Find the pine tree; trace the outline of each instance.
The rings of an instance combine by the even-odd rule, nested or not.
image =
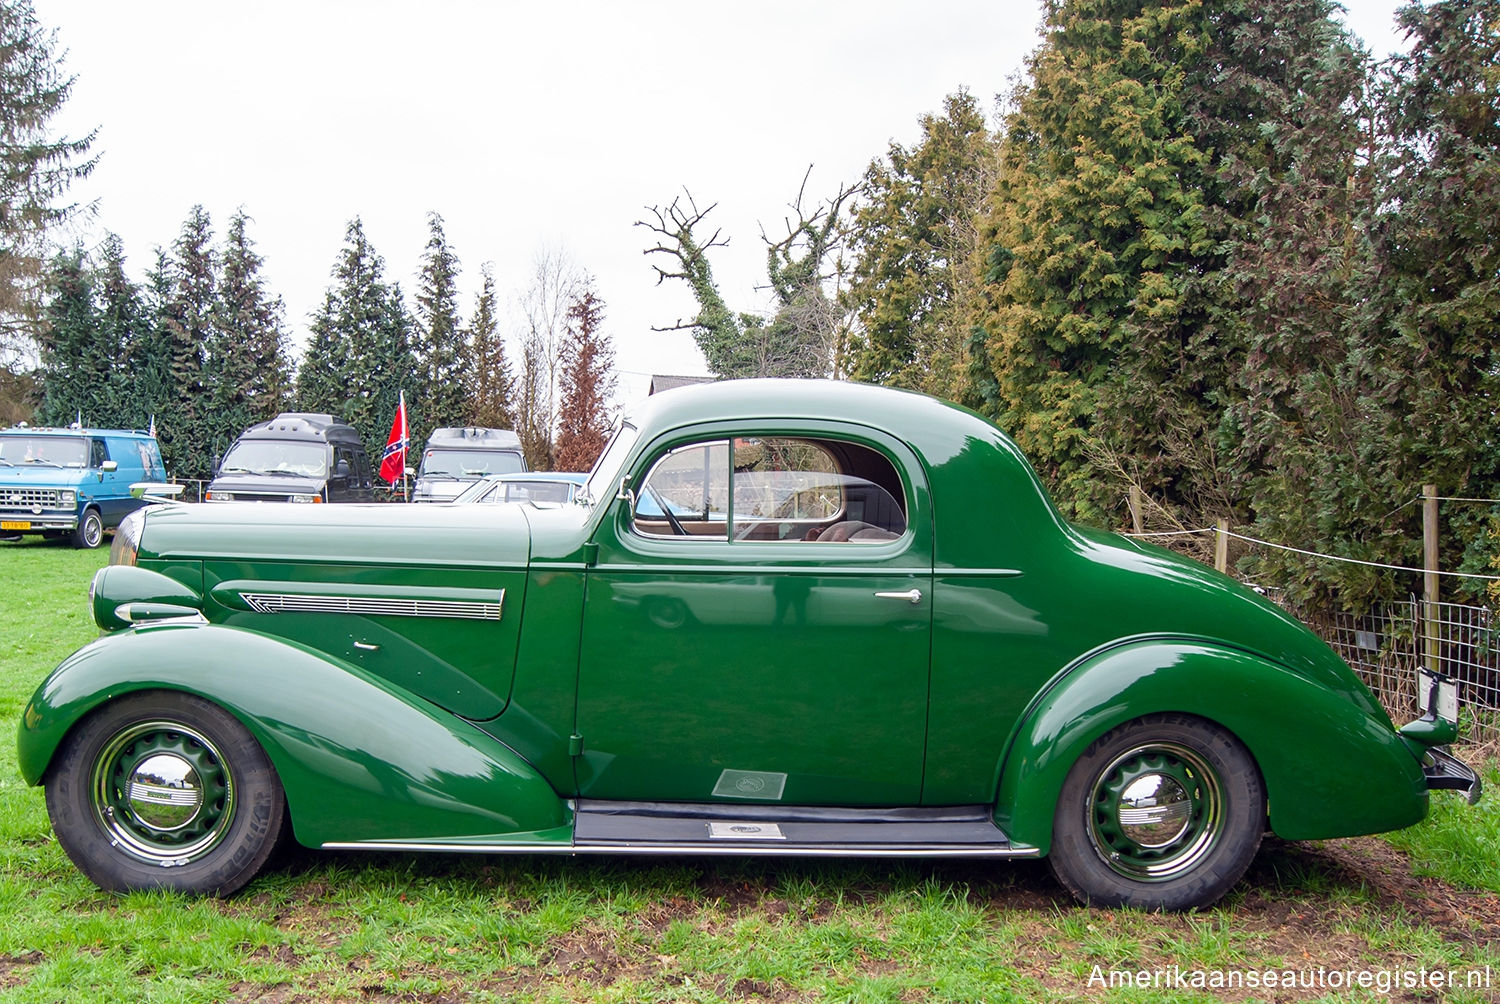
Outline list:
[[[417,380],[410,319],[405,309],[399,287],[383,281],[384,261],[369,242],[358,217],[346,229],[346,243],[332,272],[334,283],[326,292],[324,304],[312,322],[312,341],[298,373],[298,406],[303,411],[326,412],[339,416],[359,431],[373,457],[381,455],[402,388],[406,389],[410,414]]]
[[[975,250],[975,223],[995,179],[996,145],[976,101],[962,89],[946,98],[942,115],[924,115],[920,121],[922,141],[911,149],[892,142],[884,159],[873,161],[865,173],[862,197],[850,220],[851,244],[856,260],[846,298],[857,314],[858,327],[852,338],[844,368],[853,379],[922,390],[953,399],[966,396],[965,352],[975,277],[970,263]]]
[[[52,138],[48,125],[65,104],[74,80],[63,73],[55,36],[38,23],[30,0],[0,0],[0,365],[12,370],[29,352],[37,333],[48,254],[46,232],[75,214],[78,205],[62,203],[71,182],[90,174],[98,159],[87,157],[96,132],[78,139]]]
[[[589,285],[569,308],[567,335],[562,351],[560,386],[561,392],[560,419],[554,454],[556,468],[566,471],[589,471],[602,452],[609,438],[612,421],[609,408],[615,385],[613,348],[603,330],[604,306]]]
[[[87,409],[91,421],[93,401],[88,397],[96,384],[90,348],[98,322],[94,301],[93,278],[81,246],[55,256],[48,270],[43,333],[39,340],[42,399],[37,418],[45,425],[67,426]]]
[[[287,401],[290,380],[282,302],[266,291],[260,273],[262,261],[247,233],[247,216],[240,210],[231,219],[222,255],[222,267],[215,308],[215,324],[207,358],[206,379],[210,410],[201,432],[213,445],[215,453],[222,453],[247,426],[269,419],[282,410]]]
[[[97,422],[112,427],[147,429],[166,382],[149,363],[136,357],[153,326],[139,288],[128,276],[123,241],[111,232],[103,241],[94,270],[97,310],[98,339],[111,362],[105,384],[106,405]]]
[[[457,278],[460,272],[458,260],[445,236],[442,218],[436,213],[429,213],[429,237],[420,274],[414,328],[417,358],[422,380],[420,393],[421,421],[412,421],[413,442],[423,443],[433,427],[455,425],[461,421],[472,393],[469,383],[469,369],[465,366],[466,348],[457,306]]]
[[[205,395],[205,368],[207,348],[214,338],[218,269],[210,218],[201,205],[193,207],[172,250],[169,266],[170,287],[162,312],[162,321],[171,341],[171,395],[158,422],[159,440],[166,464],[177,476],[199,479],[210,477],[212,464],[212,444],[207,441],[200,423],[207,418],[211,406]]]
[[[463,421],[467,425],[493,428],[512,429],[514,425],[512,404],[513,378],[496,314],[496,290],[491,265],[482,266],[482,287],[466,332],[466,370],[472,383]]]

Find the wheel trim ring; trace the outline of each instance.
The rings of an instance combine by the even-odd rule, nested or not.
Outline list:
[[[1225,801],[1219,776],[1200,753],[1186,746],[1170,742],[1155,742],[1138,745],[1120,754],[1096,775],[1085,810],[1089,840],[1102,862],[1116,873],[1135,881],[1164,882],[1181,877],[1201,863],[1218,845],[1225,828]],[[1187,825],[1174,839],[1161,848],[1132,842],[1118,824],[1120,806],[1118,795],[1111,792],[1111,787],[1122,791],[1133,777],[1126,772],[1134,765],[1134,778],[1155,772],[1189,780],[1188,791],[1192,807]],[[1166,769],[1159,769],[1152,761],[1164,762]]]
[[[89,514],[85,516],[83,539],[90,547],[97,546],[102,540],[102,521],[96,516]]]
[[[96,819],[114,847],[139,860],[164,867],[186,865],[205,856],[225,838],[233,822],[236,807],[234,778],[217,746],[197,730],[169,720],[154,720],[132,724],[115,733],[95,757],[90,782],[90,801]],[[150,757],[164,753],[176,754],[193,765],[200,778],[206,777],[220,790],[204,801],[193,820],[174,830],[156,829],[135,818],[129,809],[131,799],[128,781],[137,766]],[[190,826],[197,836],[180,842],[170,839],[179,831]],[[182,755],[178,749],[196,746],[199,752]],[[137,744],[144,744],[144,749],[134,750]],[[179,737],[168,742],[167,736]]]

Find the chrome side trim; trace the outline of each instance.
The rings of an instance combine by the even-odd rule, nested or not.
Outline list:
[[[267,614],[287,612],[344,613],[378,616],[396,616],[493,620],[501,619],[505,591],[501,588],[494,602],[459,600],[430,600],[305,594],[240,592],[240,596],[253,611]]]
[[[1014,845],[951,846],[943,847],[928,845],[844,846],[789,845],[772,842],[665,843],[661,844],[559,843],[472,844],[433,842],[363,841],[359,842],[328,842],[321,845],[323,850],[352,850],[489,854],[551,854],[688,855],[717,856],[854,857],[950,858],[965,857],[1000,858],[1036,858],[1042,856],[1038,848]]]

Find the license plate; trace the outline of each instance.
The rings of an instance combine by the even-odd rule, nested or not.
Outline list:
[[[1454,722],[1458,721],[1458,701],[1456,681],[1446,677],[1436,675],[1425,669],[1419,672],[1419,704],[1424,712],[1433,710],[1438,718]]]
[[[22,531],[31,529],[31,523],[28,521],[0,521],[0,530],[15,531]]]

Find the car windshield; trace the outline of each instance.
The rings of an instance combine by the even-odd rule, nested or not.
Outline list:
[[[219,474],[236,474],[291,475],[316,478],[326,477],[329,451],[326,444],[272,440],[239,440],[226,454],[219,468]]]
[[[63,436],[13,435],[0,436],[0,459],[7,464],[16,466],[31,465],[80,468],[86,466],[88,451],[87,441],[82,437]]]
[[[517,453],[509,451],[433,448],[425,452],[419,472],[421,476],[469,477],[493,474],[516,473],[523,471],[524,467],[521,456]]]
[[[616,493],[615,483],[626,456],[636,440],[637,432],[635,427],[622,421],[590,473],[580,495],[583,502],[591,504],[603,498],[612,498]]]

